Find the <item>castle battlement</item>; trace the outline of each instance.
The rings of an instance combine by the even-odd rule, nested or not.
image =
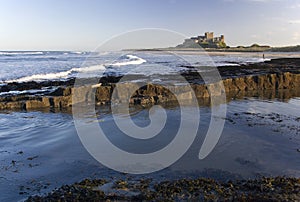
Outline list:
[[[205,32],[204,35],[201,35],[189,38],[190,39],[185,39],[184,43],[181,45],[185,47],[199,45],[204,48],[222,48],[226,47],[225,39],[224,35],[220,35],[219,37],[214,37],[214,32]]]

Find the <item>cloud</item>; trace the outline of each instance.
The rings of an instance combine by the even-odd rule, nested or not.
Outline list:
[[[235,2],[239,1],[248,2],[259,2],[263,3],[270,2],[279,2],[284,0],[224,0],[222,1],[229,2]]]
[[[283,2],[286,0],[243,0],[246,1],[251,2],[266,3],[276,3]]]
[[[285,1],[283,0],[246,0],[244,1],[258,2],[276,2]]]
[[[296,41],[299,41],[300,37],[300,33],[298,32],[294,32],[293,35],[292,39]]]
[[[245,1],[256,2],[269,2],[271,0],[247,0]]]
[[[299,8],[300,8],[300,3],[298,4],[296,4],[288,6],[288,8],[294,9]]]
[[[291,24],[300,24],[300,20],[289,20],[288,23]]]

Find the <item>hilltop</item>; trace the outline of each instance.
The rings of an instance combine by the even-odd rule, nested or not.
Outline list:
[[[220,35],[220,37],[214,37],[214,33],[212,32],[205,32],[204,36],[198,35],[200,36],[196,36],[186,39],[185,39],[183,43],[176,46],[177,47],[171,47],[167,49],[178,50],[198,50],[202,48],[206,51],[214,51],[235,52],[300,52],[300,45],[293,46],[279,47],[272,47],[268,45],[260,45],[256,43],[253,44],[249,46],[241,46],[231,47],[226,44],[224,35]]]

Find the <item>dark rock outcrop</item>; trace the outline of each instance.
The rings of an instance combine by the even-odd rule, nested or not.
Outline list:
[[[121,84],[118,84],[118,90],[123,93],[117,93],[113,101],[121,102],[126,98],[130,97],[129,103],[142,105],[157,104],[176,101],[178,98],[188,100],[192,99],[192,93],[190,89],[192,88],[195,94],[198,99],[204,98],[208,98],[217,91],[211,90],[210,93],[208,89],[218,88],[218,83],[204,85],[206,84],[198,84],[171,86],[167,88],[161,85],[149,84],[139,88],[137,83],[125,83]],[[290,92],[296,92],[295,95],[299,92],[300,74],[287,72],[283,73],[279,73],[260,75],[229,78],[223,80],[224,88],[227,98],[236,97],[240,97],[250,92],[264,91],[267,90],[275,95],[277,90],[287,89]],[[0,110],[11,109],[35,109],[52,107],[53,108],[66,108],[72,106],[72,96],[74,93],[74,87],[59,87],[58,89],[48,95],[28,96],[24,95],[16,96],[8,96],[0,98]],[[101,105],[110,103],[114,89],[116,88],[116,84],[106,84],[108,85],[98,87],[93,90],[95,97],[95,103]],[[79,103],[86,101],[88,94],[93,89],[89,86],[85,86],[76,88],[77,96],[80,97],[76,99]],[[131,94],[132,89],[137,89],[135,93]],[[176,92],[176,96],[172,93],[172,92]]]

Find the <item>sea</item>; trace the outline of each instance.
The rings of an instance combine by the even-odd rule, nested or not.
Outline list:
[[[4,110],[0,112],[0,201],[22,201],[31,195],[44,194],[58,187],[85,179],[102,178],[110,180],[122,179],[149,178],[159,181],[181,178],[189,178],[208,177],[219,180],[230,180],[254,178],[264,176],[285,176],[300,177],[300,110],[300,98],[296,96],[285,97],[269,96],[262,94],[255,94],[233,99],[227,101],[227,113],[224,128],[217,144],[211,153],[204,159],[198,159],[199,151],[209,127],[212,114],[213,106],[206,104],[199,104],[200,120],[195,140],[186,152],[180,159],[164,169],[152,173],[135,175],[118,172],[97,161],[84,146],[76,130],[74,118],[70,109],[60,110],[47,109],[43,110],[21,111]],[[297,53],[264,53],[264,59],[261,53],[212,53],[208,55],[204,53],[186,52],[171,53],[166,51],[156,52],[129,51],[96,53],[92,52],[54,51],[0,51],[0,85],[6,85],[13,82],[19,83],[33,81],[39,82],[50,80],[67,80],[71,78],[110,75],[143,74],[152,78],[154,82],[167,75],[174,75],[189,69],[189,65],[194,65],[207,67],[216,66],[232,65],[238,68],[241,64],[255,63],[279,57],[293,57]],[[116,119],[129,119],[139,126],[144,127],[150,124],[149,114],[156,112],[152,108],[138,106],[130,108],[130,114],[112,114],[110,106],[102,106],[96,107],[96,114],[85,114],[83,121],[89,123],[95,121],[95,117],[110,141],[116,146],[131,153],[144,153],[156,151],[162,149],[175,138],[181,118],[192,123],[195,118],[190,114],[181,115],[181,107],[186,108],[190,106],[179,106],[175,102],[161,106],[165,109],[167,116],[167,121],[164,128],[158,136],[144,142],[128,139],[115,123]],[[132,82],[140,80],[138,75]],[[187,127],[186,134],[190,132]]]
[[[179,53],[167,51],[151,52],[142,52],[138,51],[132,52],[102,52],[98,53],[94,52],[51,51],[0,51],[0,84],[15,82],[44,81],[49,80],[64,80],[75,77],[80,73],[86,73],[85,76],[89,75],[106,74],[123,75],[129,72],[139,74],[152,75],[156,74],[161,75],[174,73],[185,70],[184,66],[188,63],[191,65],[212,66],[235,65],[250,63],[260,62],[264,61],[261,54],[221,54],[208,55],[204,53],[200,54],[188,53]],[[162,68],[165,66],[172,68]],[[180,58],[184,55],[184,58]]]

